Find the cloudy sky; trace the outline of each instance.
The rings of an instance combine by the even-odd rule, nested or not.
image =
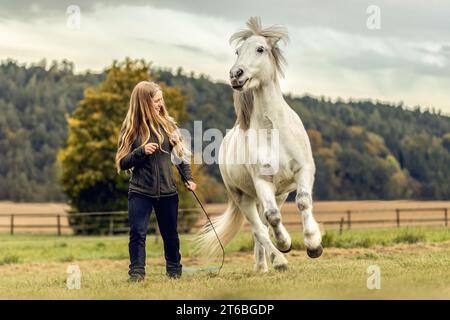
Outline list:
[[[127,57],[148,59],[156,66],[176,68],[181,65],[185,70],[208,74],[213,80],[227,81],[228,72],[235,58],[234,49],[227,43],[231,34],[243,27],[250,16],[261,16],[263,25],[283,24],[289,29],[290,42],[282,47],[288,62],[286,77],[282,81],[282,89],[295,95],[310,94],[317,96],[381,100],[396,103],[402,101],[409,107],[417,105],[439,109],[450,116],[450,1],[438,0],[419,1],[359,0],[334,1],[329,0],[245,1],[228,0],[224,1],[200,0],[131,1],[47,0],[36,1],[0,0],[0,59],[12,58],[22,63],[36,62],[46,57],[47,61],[69,59],[75,63],[77,72],[88,70],[100,71],[114,60]],[[76,4],[81,10],[80,29],[69,28],[67,8]],[[373,11],[366,12],[372,4],[380,9],[380,29],[367,28],[367,21],[373,22]]]

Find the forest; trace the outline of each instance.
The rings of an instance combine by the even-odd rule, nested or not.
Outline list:
[[[311,140],[316,166],[314,196],[315,200],[370,199],[450,199],[450,118],[438,111],[417,106],[410,108],[401,103],[393,104],[368,100],[345,100],[305,95],[299,96],[288,93],[284,96],[289,105],[299,114]],[[73,63],[66,61],[49,63],[44,60],[35,64],[24,65],[12,60],[5,60],[0,65],[0,200],[25,201],[67,201],[67,195],[59,182],[58,174],[62,169],[57,159],[58,152],[66,146],[69,133],[68,118],[74,115],[89,90],[97,88],[107,79],[108,69],[101,73],[75,73]],[[213,81],[204,74],[187,73],[181,67],[175,70],[150,66],[149,78],[179,91],[184,98],[176,103],[184,103],[182,112],[186,113],[179,122],[181,127],[192,130],[194,120],[202,120],[203,129],[216,128],[223,132],[234,125],[235,115],[232,100],[232,90],[228,83]],[[203,170],[210,183],[222,184],[218,165],[205,165]],[[208,201],[224,201],[223,188],[214,189],[206,197]]]

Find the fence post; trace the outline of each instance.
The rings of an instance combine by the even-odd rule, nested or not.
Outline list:
[[[113,235],[114,223],[113,219],[113,215],[111,213],[109,224],[109,234],[110,236]]]
[[[86,215],[84,214],[81,216],[82,220],[82,234],[85,235],[86,235]]]
[[[10,234],[13,235],[14,233],[14,214],[11,214],[10,221]]]
[[[60,216],[58,213],[57,218],[57,232],[58,236],[61,236],[61,225]]]
[[[445,216],[445,226],[448,227],[448,208],[445,208],[445,214],[444,212]]]
[[[351,229],[351,212],[349,209],[347,212],[347,219],[348,229]]]
[[[397,227],[400,227],[400,209],[396,209],[396,219]]]
[[[343,231],[344,219],[344,217],[341,217],[339,230],[339,234],[342,235]]]

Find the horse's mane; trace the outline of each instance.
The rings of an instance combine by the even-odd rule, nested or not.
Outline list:
[[[244,92],[239,92],[234,90],[233,96],[235,111],[237,116],[236,123],[238,125],[244,130],[248,130],[250,123],[250,118],[253,108],[253,88]]]
[[[284,76],[283,68],[287,63],[277,42],[281,40],[285,43],[289,41],[288,31],[287,31],[286,27],[279,25],[275,25],[265,28],[262,27],[261,21],[260,17],[251,17],[246,24],[248,28],[239,30],[230,37],[229,42],[231,44],[235,41],[237,41],[237,45],[254,35],[264,36],[271,47],[271,51],[275,66],[275,72],[278,72],[283,78]],[[235,110],[237,115],[236,125],[237,123],[242,129],[247,130],[250,124],[250,118],[253,108],[253,90],[248,90],[245,92],[233,92]],[[275,74],[274,81],[277,81],[277,74]]]

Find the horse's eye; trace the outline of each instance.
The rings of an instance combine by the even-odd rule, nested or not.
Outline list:
[[[258,53],[263,53],[264,51],[264,47],[258,47],[257,50]]]
[[[238,55],[238,50],[237,51],[236,49],[235,54]]]

